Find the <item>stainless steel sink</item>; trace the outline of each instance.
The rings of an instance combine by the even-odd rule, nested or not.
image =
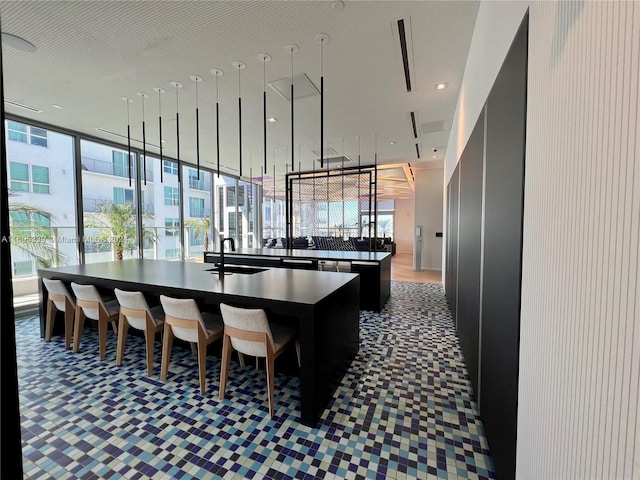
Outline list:
[[[262,272],[268,269],[262,268],[248,266],[228,265],[224,265],[224,274],[232,274],[236,273],[241,274],[253,274]],[[209,271],[213,273],[219,273],[220,271],[219,267],[214,267],[205,271]]]

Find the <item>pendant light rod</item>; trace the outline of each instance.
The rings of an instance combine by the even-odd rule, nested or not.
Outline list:
[[[144,185],[147,186],[146,167],[146,137],[145,114],[145,110],[144,103],[146,98],[149,98],[149,95],[143,92],[138,92],[137,95],[141,97],[142,101],[141,100],[142,106],[142,133],[143,145],[142,162]]]
[[[242,177],[242,109],[241,86],[241,70],[246,69],[246,64],[240,61],[236,61],[232,64],[238,71],[238,130],[239,152],[239,177]]]
[[[358,220],[361,224],[360,215],[361,208],[360,206],[361,184],[361,142],[361,138],[362,137],[358,136],[358,177],[357,175],[358,183],[357,205],[358,211]],[[359,229],[361,238],[362,238],[361,226]]]
[[[217,168],[217,177],[220,178],[220,149],[219,126],[219,78],[225,74],[221,69],[215,68],[211,69],[211,73],[216,77],[216,146]]]
[[[131,150],[131,140],[130,117],[130,103],[133,103],[133,99],[126,97],[122,97],[122,100],[125,101],[127,108],[127,160],[128,166],[129,186],[132,187],[132,173]]]
[[[198,84],[202,82],[204,78],[194,75],[189,78],[195,83],[196,104],[195,111],[196,133],[196,157],[197,175],[197,179],[200,180],[200,140],[199,117],[199,103],[198,88]]]
[[[272,57],[267,53],[262,53],[258,55],[258,59],[263,63],[263,141],[264,163],[264,168],[265,174],[267,169],[267,104],[266,79],[266,63],[270,61]]]
[[[314,39],[315,43],[320,45],[321,55],[321,92],[320,119],[320,168],[323,168],[324,164],[324,83],[323,58],[324,46],[329,40],[329,36],[325,33],[321,33],[316,35]]]
[[[176,154],[178,177],[178,182],[181,183],[180,153],[180,145],[179,122],[179,106],[178,93],[180,88],[183,88],[183,84],[177,81],[171,81],[170,84],[175,88],[176,96]]]
[[[294,91],[294,55],[299,52],[299,47],[294,44],[286,44],[285,47],[285,51],[289,53],[291,58],[291,68],[290,91],[290,105],[291,127],[291,169],[292,173],[295,169],[294,150],[294,98],[295,100]]]
[[[158,113],[159,135],[159,144],[160,152],[159,150],[160,172],[160,183],[163,183],[163,154],[162,125],[162,121],[161,98],[161,94],[163,94],[167,91],[159,87],[153,87],[153,89],[158,95]]]

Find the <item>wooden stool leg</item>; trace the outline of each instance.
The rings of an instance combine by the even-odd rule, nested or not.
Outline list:
[[[98,326],[99,340],[99,344],[100,360],[103,361],[106,356],[106,343],[108,324],[107,326],[108,320],[100,311],[99,315]]]
[[[295,345],[298,363],[298,366],[301,367],[301,350],[299,338],[295,340]]]
[[[68,349],[71,347],[72,335],[74,324],[75,310],[70,302],[67,298],[65,301],[65,348]]]
[[[161,364],[161,380],[166,381],[171,354],[173,335],[171,328],[169,324],[165,324],[163,343],[162,357]]]
[[[49,298],[47,302],[46,322],[45,327],[45,341],[50,342],[52,337],[53,329],[53,325],[57,309],[53,301]]]
[[[154,347],[155,337],[155,332],[148,328],[144,331],[146,343],[146,352],[147,368],[147,372],[148,376],[152,376],[153,372]]]
[[[199,370],[200,392],[204,395],[206,388],[206,364],[207,346],[205,342],[199,341],[197,346],[198,348],[198,360]]]
[[[267,382],[269,402],[269,414],[273,419],[274,411],[274,360],[273,356],[268,356],[266,360]]]
[[[128,333],[128,323],[124,315],[121,313],[119,317],[119,328],[117,342],[116,363],[117,367],[122,365],[123,356],[126,341],[126,337]]]
[[[230,339],[228,335],[224,335],[223,342],[223,347],[221,367],[220,380],[220,388],[219,397],[222,401],[224,398],[226,387],[228,372],[232,350],[231,343]]]
[[[77,307],[75,316],[76,318],[75,322],[74,335],[73,344],[74,342],[73,352],[77,353],[79,349],[82,332],[84,325],[85,316],[83,311],[81,307]]]

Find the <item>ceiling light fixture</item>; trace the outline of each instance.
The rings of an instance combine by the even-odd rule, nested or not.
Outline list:
[[[166,92],[163,88],[159,87],[153,87],[153,89],[158,95],[158,112],[159,134],[159,145],[160,153],[159,151],[160,173],[160,183],[163,183],[163,172],[164,168],[163,163],[163,144],[167,141],[162,139],[162,122],[161,99],[161,94]]]
[[[175,88],[176,96],[176,151],[177,169],[178,183],[182,182],[181,181],[180,154],[179,123],[179,106],[178,93],[180,88],[183,88],[183,84],[177,81],[171,81],[170,84]]]
[[[143,164],[143,171],[144,185],[146,186],[147,182],[146,173],[146,134],[145,119],[145,115],[144,102],[146,98],[149,98],[149,95],[143,92],[136,93],[142,98],[142,126],[143,148],[143,152],[142,156]]]
[[[242,177],[242,113],[241,90],[241,70],[246,69],[246,64],[240,61],[236,61],[232,64],[238,71],[238,128],[239,150],[239,177]]]
[[[439,83],[435,85],[435,88],[438,90],[442,90],[447,88],[448,87],[448,83]]]
[[[195,114],[196,136],[196,150],[197,172],[197,179],[200,180],[200,142],[199,119],[199,110],[198,105],[199,101],[198,92],[198,84],[203,81],[202,77],[194,75],[190,77],[195,83],[196,95]]]
[[[130,120],[130,105],[133,101],[133,99],[126,97],[122,97],[122,100],[125,101],[127,109],[127,153],[128,153],[127,157],[129,177],[129,187],[133,186],[132,185],[132,176],[131,153],[131,143]]]
[[[27,110],[33,113],[42,113],[42,110],[23,104],[10,100],[6,99],[5,98],[4,102],[9,105]]]
[[[279,120],[275,117],[269,117],[267,120],[268,122],[273,123],[277,122]]]
[[[216,77],[216,144],[217,166],[217,179],[220,175],[220,149],[219,126],[219,79],[224,73],[221,69],[215,68],[211,69],[211,73]]]
[[[52,107],[58,109],[62,109],[63,107],[61,105],[57,104],[52,104]]]
[[[326,33],[322,33],[316,35],[314,39],[316,43],[320,45],[321,61],[321,89],[320,122],[320,165],[322,169],[324,161],[323,155],[324,151],[324,84],[323,61],[324,44],[329,42],[329,37]]]
[[[263,62],[263,145],[264,163],[263,167],[265,175],[266,174],[267,166],[267,130],[266,123],[267,121],[272,122],[276,121],[275,117],[271,117],[267,119],[267,106],[266,83],[266,63],[271,60],[271,56],[267,53],[263,53],[258,56],[259,60]]]
[[[298,53],[299,49],[297,45],[293,44],[285,45],[285,51],[289,51],[291,58],[291,68],[290,93],[291,101],[290,99],[291,129],[291,171],[293,172],[295,168],[294,151],[294,84],[294,59],[293,61],[294,54]]]
[[[24,52],[35,52],[36,48],[33,44],[22,38],[12,34],[4,32],[2,32],[1,37],[2,44]]]

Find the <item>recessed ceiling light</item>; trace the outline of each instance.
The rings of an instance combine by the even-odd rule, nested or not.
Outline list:
[[[435,85],[435,88],[438,90],[442,90],[447,88],[448,87],[448,83],[439,83]]]
[[[52,107],[58,109],[62,109],[62,106],[58,104],[52,104]]]
[[[394,141],[391,141],[390,144],[392,145],[394,145],[398,142]]]
[[[279,120],[275,117],[270,117],[266,120],[268,120],[268,122],[273,123],[277,122]]]
[[[4,32],[2,32],[1,37],[2,44],[22,51],[29,52],[33,52],[37,49],[33,44],[22,38],[15,35]]]
[[[437,155],[433,155],[432,158],[436,159],[437,157]]]

